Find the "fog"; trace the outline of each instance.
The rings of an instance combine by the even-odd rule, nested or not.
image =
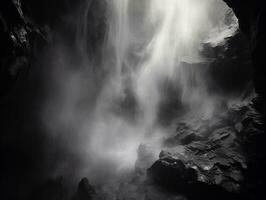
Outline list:
[[[91,41],[87,37],[87,31],[93,31],[88,18],[89,9],[92,1],[88,0],[74,16],[67,16],[64,20],[76,27],[74,48],[68,46],[63,38],[56,41],[49,50],[49,58],[46,62],[50,70],[47,82],[48,95],[44,102],[42,118],[51,142],[51,146],[55,144],[64,150],[65,157],[56,161],[56,169],[51,176],[66,175],[70,171],[74,171],[71,176],[78,177],[87,176],[96,182],[107,181],[108,176],[117,176],[134,169],[137,158],[137,150],[140,144],[149,144],[153,150],[154,161],[162,148],[160,140],[172,131],[159,123],[161,105],[169,88],[174,91],[176,102],[186,109],[185,113],[196,115],[206,118],[210,118],[221,101],[229,102],[233,100],[208,91],[208,77],[202,65],[208,66],[211,60],[202,55],[203,43],[213,47],[223,45],[227,38],[236,34],[238,27],[238,21],[234,15],[229,15],[231,11],[221,0],[110,0],[102,4],[106,6],[105,13],[99,13],[105,16],[106,27],[104,31],[104,39],[97,54],[88,50]],[[48,154],[53,154],[55,150],[51,147]],[[176,116],[180,115],[182,109],[176,111]],[[175,115],[168,123],[175,122]]]

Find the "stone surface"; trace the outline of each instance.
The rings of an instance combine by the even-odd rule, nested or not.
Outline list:
[[[0,5],[0,41],[1,45],[0,50],[0,65],[1,69],[0,78],[0,96],[4,95],[11,90],[19,76],[27,73],[36,53],[35,48],[37,48],[38,44],[42,43],[46,41],[45,29],[40,26],[33,24],[24,14],[21,8],[20,1],[1,0]]]
[[[256,90],[260,95],[265,96],[266,92],[265,86],[266,84],[265,73],[266,75],[265,64],[265,57],[266,53],[265,49],[266,41],[266,12],[263,0],[244,0],[246,1],[238,0],[224,0],[234,11],[239,21],[241,31],[243,31],[249,39],[250,43],[250,48],[252,56],[254,75],[254,81]],[[265,106],[264,109],[265,112]]]
[[[244,177],[246,172],[249,167],[249,157],[246,156],[246,142],[250,141],[250,134],[258,138],[263,133],[259,127],[261,123],[261,116],[254,110],[252,101],[246,105],[230,107],[226,112],[213,117],[209,120],[204,120],[200,119],[196,120],[184,120],[177,125],[176,135],[165,140],[165,148],[160,154],[159,158],[148,170],[148,176],[155,183],[167,188],[171,188],[175,191],[181,191],[182,194],[189,190],[193,191],[195,187],[213,188],[214,187],[223,194],[234,195],[238,198],[238,195],[243,195],[243,190],[248,184]],[[186,136],[190,136],[192,131],[196,137],[185,143],[180,142]]]

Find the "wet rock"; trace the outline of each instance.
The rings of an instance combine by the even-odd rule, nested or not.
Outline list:
[[[176,131],[177,134],[176,135],[166,139],[164,142],[165,145],[170,147],[171,146],[181,145],[185,145],[190,143],[194,141],[198,141],[202,140],[202,138],[199,134],[198,136],[198,131],[193,128],[188,124],[184,123],[180,123],[177,128]]]
[[[230,191],[225,189],[229,188],[231,189],[237,186],[237,184],[232,184],[232,181],[223,181],[222,172],[218,173],[217,172],[211,175],[209,172],[209,177],[205,175],[203,171],[210,172],[211,168],[215,168],[216,166],[209,167],[204,169],[200,168],[192,163],[186,162],[177,158],[173,157],[169,154],[165,157],[166,154],[164,152],[164,157],[161,158],[152,165],[148,170],[148,177],[155,185],[159,185],[167,191],[175,193],[179,195],[182,194],[189,199],[200,199],[198,198],[207,199],[241,199],[245,199],[243,196]],[[210,183],[210,176],[214,177],[214,182]],[[224,186],[220,186],[221,182]],[[240,188],[236,188],[236,190]]]
[[[242,105],[232,106],[225,112],[213,117],[211,125],[208,120],[183,120],[178,126],[177,130],[177,135],[166,139],[165,148],[160,154],[159,159],[148,170],[148,175],[155,183],[167,188],[174,188],[175,192],[180,190],[183,192],[187,190],[196,187],[195,185],[199,185],[206,189],[214,187],[223,193],[240,194],[243,190],[245,183],[245,174],[248,168],[249,159],[245,149],[250,146],[245,143],[251,141],[251,135],[257,137],[263,133],[260,130],[260,115],[252,108],[252,102]],[[186,143],[182,142],[183,138],[190,137],[192,132],[201,137],[200,139],[191,137],[190,141]]]
[[[148,169],[147,174],[152,180],[153,181],[167,188],[176,188],[180,190],[181,189],[186,185],[197,180],[197,173],[195,169],[186,166],[183,161],[174,158],[169,155],[170,156],[165,156],[157,161]]]

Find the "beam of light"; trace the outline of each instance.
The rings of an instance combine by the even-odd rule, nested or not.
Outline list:
[[[159,106],[162,94],[160,85],[165,79],[181,88],[184,103],[197,104],[198,107],[203,107],[203,102],[208,106],[202,109],[208,115],[212,112],[210,108],[214,106],[213,100],[209,98],[206,92],[203,78],[199,72],[194,78],[182,66],[182,62],[193,63],[201,62],[205,59],[198,54],[204,40],[215,41],[217,45],[237,30],[237,23],[233,30],[223,22],[226,12],[228,8],[220,1],[210,0],[147,0],[143,1],[123,0],[108,1],[108,20],[109,20],[106,43],[104,47],[105,51],[105,62],[104,67],[108,69],[110,73],[109,80],[99,97],[95,112],[95,122],[84,130],[89,132],[89,151],[97,158],[117,163],[120,167],[125,168],[133,167],[137,157],[137,148],[142,143],[152,143],[160,149],[158,135],[163,136],[166,131],[160,130],[156,124]],[[138,110],[136,122],[131,122],[122,115],[115,114],[114,110],[122,110],[128,108],[120,108],[117,102],[127,99],[127,90],[131,91],[132,95],[136,102]],[[220,35],[218,39],[214,38],[213,33],[221,26],[225,34]],[[190,82],[195,82],[194,87],[190,87]],[[216,12],[217,8],[221,10]]]
[[[207,115],[211,114],[210,107],[214,106],[215,99],[211,99],[207,92],[203,74],[199,69],[188,70],[183,63],[196,64],[206,60],[199,54],[203,42],[208,42],[215,46],[223,42],[227,37],[231,36],[236,32],[238,25],[236,21],[226,24],[224,18],[229,8],[221,0],[107,0],[107,26],[106,39],[103,48],[103,65],[98,67],[108,74],[98,87],[94,81],[93,72],[89,70],[82,70],[71,79],[71,71],[60,75],[66,85],[59,85],[58,106],[63,109],[54,108],[53,117],[49,117],[50,124],[57,133],[58,128],[54,128],[63,124],[67,130],[73,130],[76,134],[71,136],[72,140],[68,143],[73,142],[80,152],[86,151],[87,160],[86,167],[95,166],[97,172],[97,164],[104,163],[105,168],[115,165],[117,169],[133,168],[137,157],[138,146],[142,143],[150,143],[160,151],[160,139],[168,132],[157,125],[158,112],[163,93],[161,85],[164,81],[180,89],[183,103],[202,108]],[[80,69],[91,66],[85,58]],[[86,99],[93,99],[88,103],[82,103]],[[83,16],[84,24],[88,30],[86,20]],[[221,29],[223,34],[218,34]],[[61,69],[60,73],[65,73]],[[159,153],[155,150],[155,154]]]

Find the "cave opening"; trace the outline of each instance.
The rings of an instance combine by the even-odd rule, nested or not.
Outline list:
[[[165,0],[163,4],[160,0],[80,0],[76,2],[61,0],[55,3],[42,1],[40,5],[30,0],[6,2],[14,13],[0,10],[1,35],[11,50],[1,54],[1,63],[4,67],[3,79],[8,85],[3,93],[4,99],[2,105],[4,123],[6,148],[22,150],[20,154],[31,166],[18,184],[19,192],[15,196],[33,194],[34,198],[40,193],[51,198],[58,195],[62,198],[86,199],[194,199],[203,194],[208,200],[216,197],[234,199],[241,198],[255,190],[248,185],[257,185],[250,170],[258,168],[252,162],[258,158],[253,155],[262,150],[255,144],[263,131],[260,113],[255,108],[257,95],[254,89],[254,53],[250,47],[250,39],[240,20],[238,10],[234,11],[223,0]],[[23,179],[27,179],[27,185],[23,194]],[[34,155],[30,152],[31,146],[37,151]],[[22,133],[18,138],[15,133],[20,129]],[[77,182],[83,177],[89,177],[80,181],[76,192]],[[14,139],[10,134],[17,138],[13,144],[8,144]],[[62,190],[68,190],[65,195],[60,194]],[[4,159],[9,163],[9,155]],[[16,120],[16,126],[10,126]],[[9,180],[8,175],[3,180]],[[13,184],[8,181],[8,187]],[[13,175],[10,180],[16,179]]]

